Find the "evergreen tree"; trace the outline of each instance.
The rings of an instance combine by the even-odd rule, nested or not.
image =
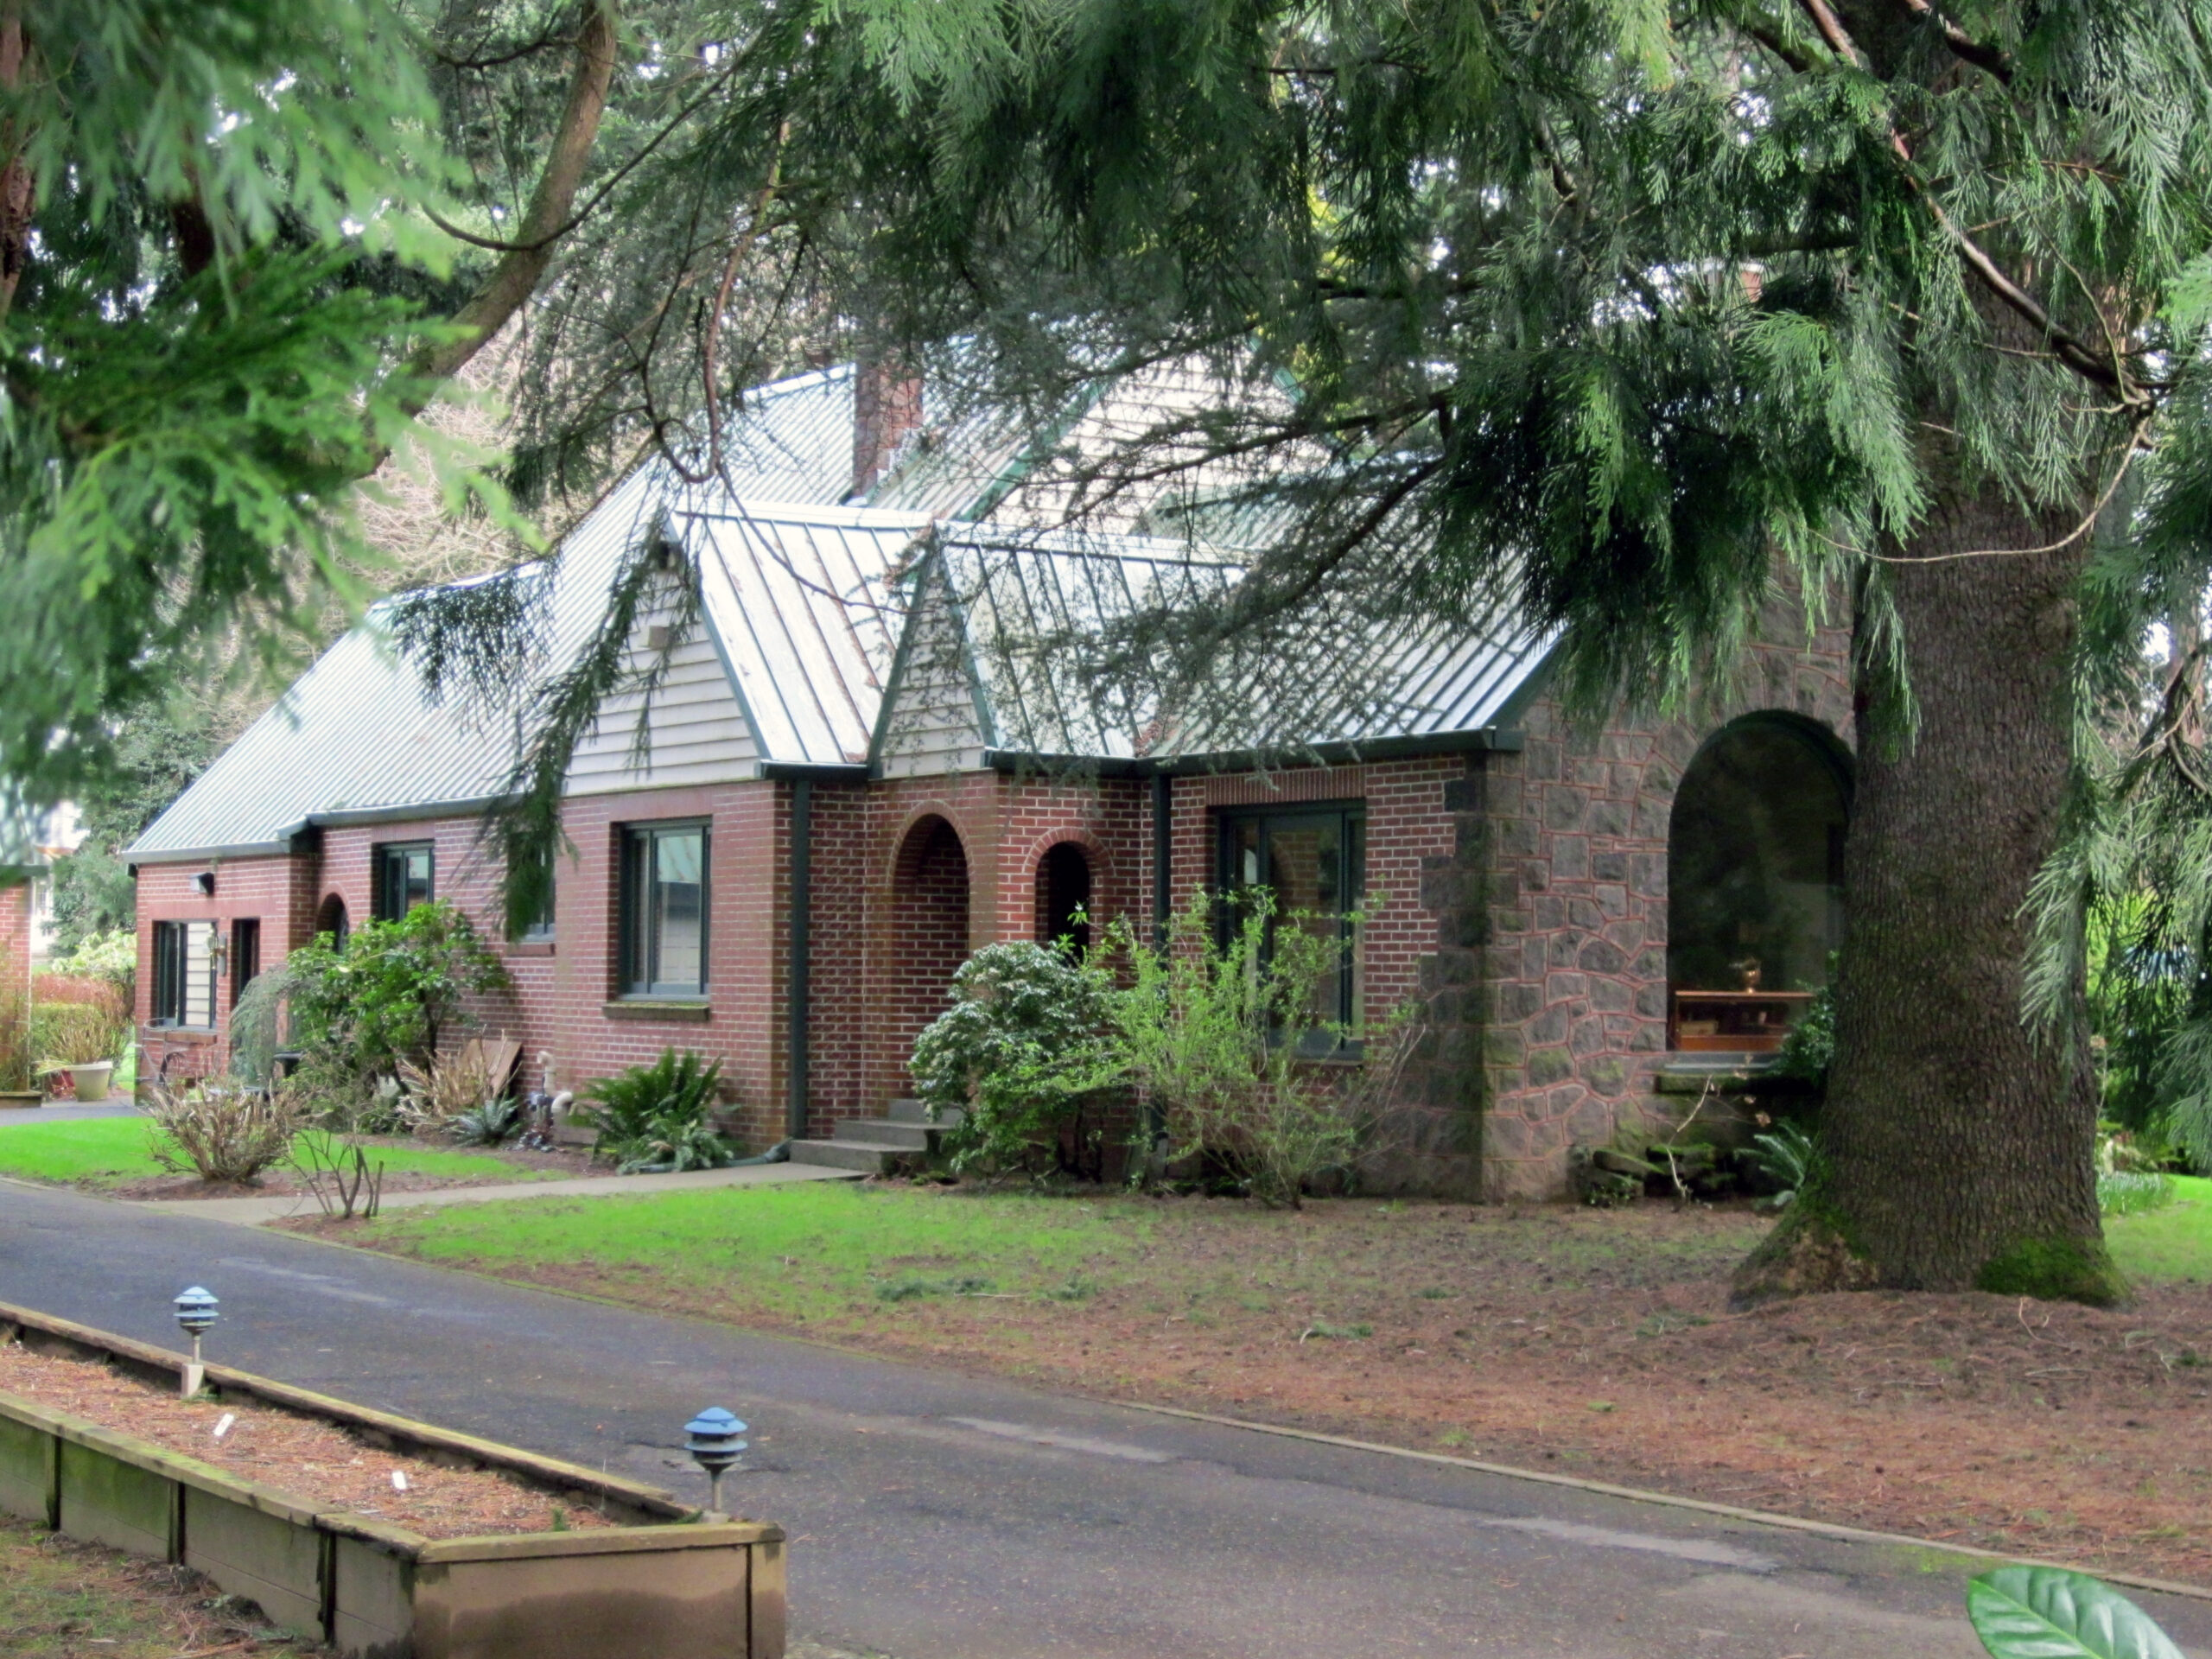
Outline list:
[[[1140,0],[948,6],[861,0],[839,12],[867,40],[908,115],[870,159],[875,290],[917,343],[959,335],[1002,391],[1043,399],[1104,370],[1203,358],[1241,395],[1163,418],[1089,481],[1098,487],[1196,466],[1245,465],[1249,505],[1293,508],[1297,530],[1268,551],[1226,614],[1155,620],[1187,661],[1319,604],[1455,612],[1505,583],[1560,637],[1564,683],[1587,709],[1618,696],[1674,702],[1719,681],[1766,599],[1786,585],[1853,618],[1861,713],[1823,1179],[1738,1280],[1746,1295],[1865,1284],[2110,1299],[2122,1293],[2101,1243],[2090,1163],[2095,1102],[2082,1011],[2078,882],[2044,891],[2050,943],[2031,1023],[2024,1000],[2032,884],[2061,845],[2094,702],[2162,615],[2194,639],[2212,550],[2204,329],[2212,298],[2212,9],[2191,0],[2026,5],[1982,0],[1399,0],[1389,5]]]

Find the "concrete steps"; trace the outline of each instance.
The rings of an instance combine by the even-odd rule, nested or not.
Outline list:
[[[937,1122],[931,1122],[921,1103],[912,1100],[891,1101],[883,1117],[839,1120],[829,1138],[793,1141],[789,1148],[790,1160],[885,1175],[926,1163],[944,1131],[957,1123],[959,1114],[948,1112]]]

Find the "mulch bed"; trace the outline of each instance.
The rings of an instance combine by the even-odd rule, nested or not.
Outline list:
[[[529,1265],[506,1277],[1106,1395],[1198,1408],[2083,1565],[2212,1585],[2212,1289],[2154,1288],[2127,1311],[2101,1311],[1987,1295],[1836,1294],[1736,1314],[1726,1306],[1729,1273],[1768,1224],[1737,1208],[1616,1211],[1340,1201],[1271,1217],[1237,1205],[1187,1198],[1160,1203],[1152,1244],[1140,1261],[1099,1264],[1096,1294],[1080,1303],[1005,1295],[826,1306],[820,1319],[779,1319],[746,1300],[741,1279],[664,1287],[622,1262]]]
[[[312,1504],[369,1516],[433,1538],[543,1532],[561,1522],[576,1529],[616,1524],[582,1503],[556,1499],[494,1471],[445,1466],[423,1458],[365,1444],[339,1425],[263,1404],[185,1400],[93,1361],[38,1354],[13,1343],[0,1346],[0,1390],[156,1443]]]

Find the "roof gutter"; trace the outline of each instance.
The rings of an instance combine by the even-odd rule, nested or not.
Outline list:
[[[1102,777],[1142,778],[1250,770],[1262,764],[1281,769],[1311,765],[1339,766],[1453,753],[1518,753],[1525,747],[1526,732],[1520,728],[1491,726],[1461,731],[1308,745],[1297,751],[1266,756],[1249,749],[1154,758],[1092,757],[989,748],[982,753],[985,767],[1000,772],[1087,772]]]
[[[759,776],[764,779],[794,782],[803,780],[824,783],[865,783],[874,775],[871,767],[864,763],[823,763],[776,761],[763,761],[759,764]]]

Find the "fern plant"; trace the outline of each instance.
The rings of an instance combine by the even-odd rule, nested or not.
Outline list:
[[[599,1129],[598,1152],[615,1160],[620,1173],[658,1173],[724,1166],[734,1160],[737,1153],[707,1122],[721,1079],[721,1062],[703,1062],[696,1053],[670,1049],[652,1065],[632,1067],[614,1077],[601,1079],[588,1087],[584,1120]]]

